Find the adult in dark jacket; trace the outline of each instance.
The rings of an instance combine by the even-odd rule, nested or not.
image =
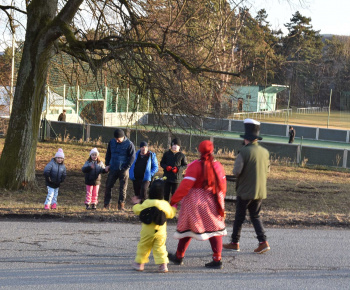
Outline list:
[[[104,209],[110,209],[111,193],[112,189],[118,178],[120,184],[119,191],[118,210],[124,210],[126,197],[126,193],[128,182],[129,174],[129,170],[135,159],[135,149],[134,145],[125,135],[123,129],[116,129],[114,132],[114,138],[110,140],[107,150],[105,161],[106,164],[109,168],[109,172],[106,183],[104,202]]]
[[[180,150],[181,142],[179,138],[174,138],[171,143],[171,148],[163,154],[163,156],[161,160],[160,165],[164,170],[164,176],[167,178],[165,183],[164,196],[165,200],[169,201],[170,195],[173,195],[183,178],[183,171],[187,168],[187,164],[186,157]]]
[[[129,171],[129,177],[133,182],[134,191],[137,198],[143,201],[147,198],[146,195],[148,189],[151,181],[153,177],[158,171],[158,161],[155,153],[148,150],[148,143],[144,141],[140,143],[140,149],[136,153],[136,157]]]
[[[99,153],[97,148],[93,148],[90,152],[90,156],[82,168],[82,170],[85,174],[86,193],[86,197],[85,201],[86,209],[90,209],[95,210],[98,203],[98,197],[99,189],[101,182],[101,173],[107,173],[108,167],[106,171],[105,166],[99,157]]]
[[[295,133],[296,133],[294,128],[291,126],[290,125],[289,136],[289,143],[293,143],[295,138]]]
[[[48,194],[44,206],[45,209],[57,209],[57,200],[60,183],[64,181],[66,176],[66,168],[64,164],[64,153],[60,147],[52,160],[45,166],[44,171],[45,180],[48,191]]]
[[[66,110],[62,110],[64,111],[59,115],[58,120],[59,121],[66,122]]]
[[[269,151],[258,144],[258,140],[263,139],[259,137],[260,129],[260,122],[252,119],[244,119],[245,131],[245,135],[241,135],[244,139],[245,146],[240,151],[236,158],[234,166],[233,173],[237,178],[236,190],[237,194],[236,205],[235,220],[233,226],[233,230],[231,243],[222,245],[225,249],[229,249],[235,251],[240,251],[239,244],[242,226],[246,215],[246,211],[249,210],[250,219],[256,232],[259,245],[253,252],[260,254],[270,250],[265,233],[264,227],[260,217],[260,213],[262,202],[267,196],[267,190],[266,186],[270,163],[269,162]]]

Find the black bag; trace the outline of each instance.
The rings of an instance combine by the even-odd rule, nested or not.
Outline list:
[[[166,218],[165,213],[154,206],[155,207],[150,207],[145,209],[141,211],[140,216],[141,223],[150,224],[153,222],[157,225],[162,225],[166,222]]]

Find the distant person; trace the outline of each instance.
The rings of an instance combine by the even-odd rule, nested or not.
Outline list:
[[[290,125],[289,134],[289,143],[293,143],[295,138],[295,133],[296,133],[294,128],[291,126]]]
[[[64,154],[63,149],[59,148],[55,155],[55,157],[51,159],[51,161],[45,166],[44,173],[46,184],[48,191],[47,197],[44,205],[44,209],[48,210],[57,208],[57,200],[60,183],[64,182],[66,175],[66,168],[64,164]]]
[[[58,120],[59,121],[66,122],[66,110],[62,110],[64,111],[59,115]]]
[[[82,170],[85,174],[86,193],[85,204],[87,210],[91,209],[95,211],[98,203],[98,195],[101,182],[101,173],[105,173],[108,172],[108,167],[105,167],[104,163],[100,160],[99,153],[97,148],[91,149],[89,157],[82,168]]]
[[[176,211],[176,207],[171,207],[169,203],[163,199],[164,195],[164,181],[161,179],[156,179],[151,185],[149,193],[149,199],[146,199],[142,204],[138,204],[142,201],[135,196],[132,199],[134,204],[133,208],[134,214],[139,215],[142,223],[142,227],[140,235],[140,240],[137,247],[137,251],[133,267],[137,271],[144,271],[144,264],[149,262],[149,256],[152,249],[154,258],[155,264],[159,265],[158,271],[164,273],[168,272],[167,264],[169,263],[168,254],[166,247],[166,240],[167,236],[166,225],[167,227],[166,219],[175,217]]]
[[[250,219],[256,232],[259,243],[258,247],[253,252],[260,254],[270,250],[270,248],[260,216],[260,212],[263,199],[266,199],[267,193],[266,185],[267,181],[267,175],[269,171],[269,151],[259,145],[258,140],[263,139],[259,137],[260,131],[260,123],[252,119],[244,119],[245,134],[240,136],[244,138],[245,146],[241,149],[236,158],[234,166],[233,173],[237,178],[236,189],[237,194],[235,218],[233,226],[233,230],[231,238],[231,243],[222,245],[224,248],[235,251],[240,251],[239,242],[243,223],[245,219],[247,210],[249,211]]]
[[[129,177],[133,182],[133,186],[135,194],[142,202],[146,199],[147,191],[149,187],[151,181],[154,176],[158,171],[158,161],[155,153],[148,150],[148,143],[143,140],[140,144],[140,149],[136,152],[136,156],[134,161],[129,171]]]
[[[171,205],[175,205],[181,202],[181,206],[178,218],[177,227],[174,237],[179,240],[176,253],[168,255],[170,261],[177,265],[183,264],[185,253],[192,239],[203,241],[209,240],[213,253],[211,262],[205,264],[206,268],[221,269],[222,267],[221,255],[222,251],[222,236],[227,234],[225,226],[224,215],[224,200],[226,192],[226,178],[224,169],[221,163],[215,160],[213,155],[214,147],[213,142],[206,140],[200,143],[198,149],[200,153],[200,159],[193,161],[188,167],[184,178],[179,187],[171,198]]]
[[[186,156],[180,151],[181,142],[179,138],[174,138],[171,143],[171,148],[163,154],[163,156],[161,160],[160,165],[164,170],[164,175],[167,179],[166,178],[165,184],[164,199],[169,201],[170,195],[174,194],[180,183],[183,178],[182,175],[184,170],[187,166]]]
[[[109,168],[109,172],[106,183],[104,202],[104,209],[110,209],[111,193],[115,183],[119,178],[119,191],[118,210],[124,210],[126,197],[126,194],[129,176],[129,170],[135,159],[135,149],[134,145],[125,135],[123,130],[118,128],[114,132],[114,138],[109,141],[105,160],[106,166],[110,167]]]

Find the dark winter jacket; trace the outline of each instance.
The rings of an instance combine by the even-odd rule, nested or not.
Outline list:
[[[82,166],[82,170],[85,174],[85,184],[88,185],[94,186],[95,185],[100,185],[101,183],[101,173],[106,173],[105,168],[105,167],[102,161],[101,160],[98,164],[97,161],[86,161],[83,167]],[[94,166],[94,168],[91,167]]]
[[[144,175],[143,181],[151,181],[152,177],[158,172],[158,163],[156,155],[154,152],[149,151],[150,155],[148,159]],[[135,165],[136,161],[140,153],[140,150],[138,150],[136,154],[136,156],[135,160],[132,165],[129,171],[129,177],[131,180],[135,180],[135,173],[134,175]]]
[[[66,168],[64,164],[62,163],[60,164],[55,161],[55,158],[52,158],[50,162],[45,166],[44,173],[46,184],[46,186],[48,186],[52,188],[57,188],[59,187],[61,182],[63,182],[66,176]]]
[[[135,159],[135,148],[133,143],[126,137],[125,137],[123,142],[118,143],[114,137],[109,143],[108,146],[105,160],[106,166],[110,165],[110,171],[123,170],[128,170],[131,166]]]
[[[181,152],[174,153],[172,150],[167,150],[163,155],[162,159],[160,163],[161,166],[164,170],[164,174],[167,178],[166,182],[179,183],[180,183],[183,178],[182,175],[187,166],[187,163],[185,155]],[[178,172],[176,173],[171,172],[173,171],[168,171],[165,169],[169,166],[178,168]]]

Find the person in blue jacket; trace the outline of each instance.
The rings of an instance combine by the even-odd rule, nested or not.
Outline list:
[[[48,191],[47,197],[44,205],[44,209],[48,210],[57,208],[57,200],[60,183],[63,182],[66,176],[66,168],[64,164],[64,153],[60,147],[52,160],[45,166],[44,173],[46,184]]]
[[[133,185],[135,196],[143,202],[147,198],[146,195],[148,189],[151,181],[153,177],[158,171],[158,161],[155,153],[148,150],[148,146],[147,142],[143,141],[140,144],[140,149],[136,153],[135,161],[133,163],[129,171],[129,178],[133,181]]]
[[[118,210],[124,210],[126,195],[127,188],[129,176],[129,170],[135,159],[135,149],[134,145],[125,135],[123,130],[118,128],[114,132],[114,138],[110,140],[107,149],[105,160],[106,167],[109,168],[109,172],[106,183],[104,202],[104,209],[110,209],[111,193],[115,183],[119,178],[119,191]]]

